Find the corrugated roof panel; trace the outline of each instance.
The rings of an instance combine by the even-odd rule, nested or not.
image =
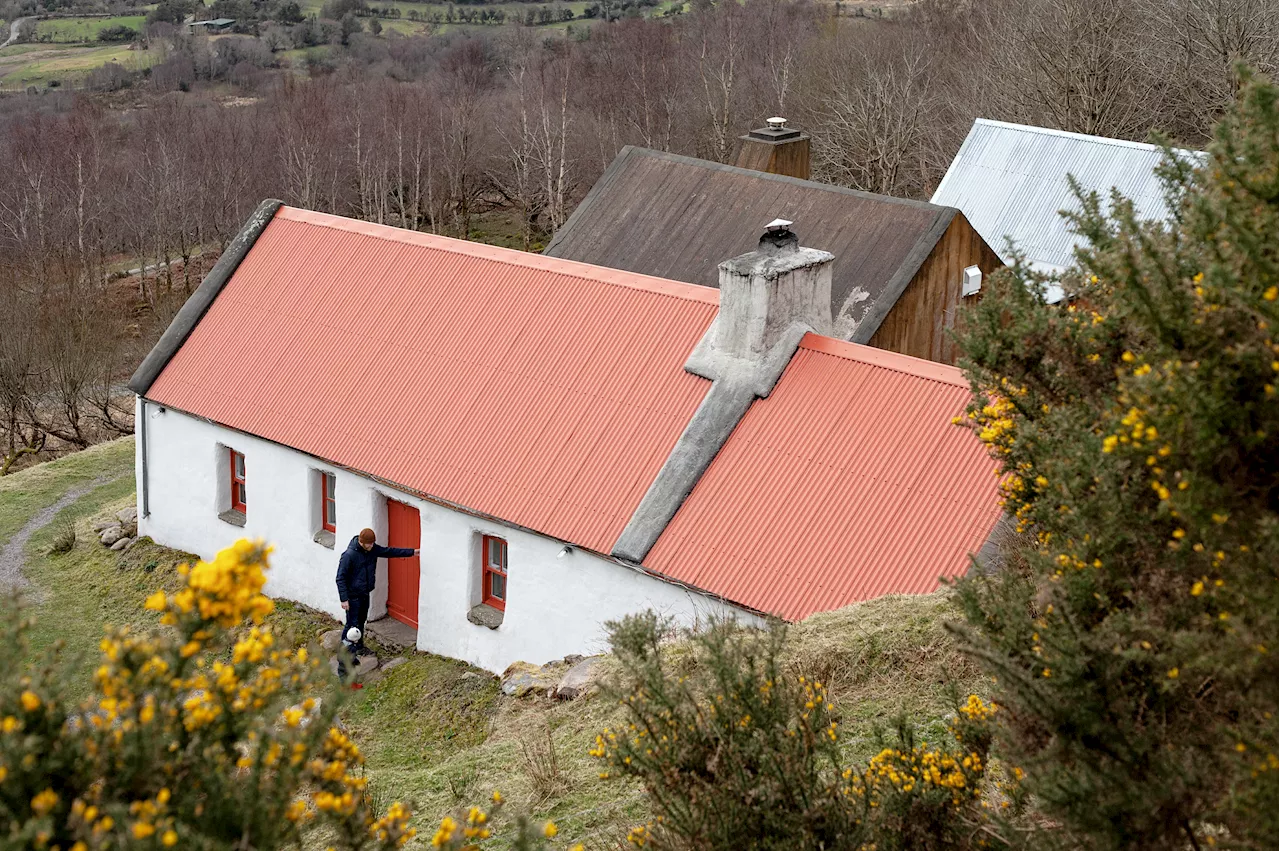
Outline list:
[[[950,424],[969,401],[968,386],[954,368],[810,334],[806,336],[771,395],[751,407],[645,559],[647,568],[761,610],[792,620],[888,593],[922,593],[936,589],[940,578],[962,575],[1000,517],[994,463],[970,433]]]
[[[397,483],[407,488],[605,553],[609,551],[710,384],[684,371],[684,362],[714,316],[719,295],[713,290],[289,208],[281,207],[191,334],[149,389],[148,398]]]
[[[1013,259],[1005,238],[1010,238],[1029,260],[1058,267],[1070,266],[1078,238],[1058,211],[1080,209],[1066,177],[1071,174],[1086,190],[1097,191],[1106,202],[1114,186],[1132,201],[1139,218],[1162,220],[1169,215],[1155,170],[1164,153],[1151,145],[981,119],[977,119],[931,200],[935,204],[956,207],[1007,263]],[[1201,152],[1178,151],[1180,155],[1202,158]]]

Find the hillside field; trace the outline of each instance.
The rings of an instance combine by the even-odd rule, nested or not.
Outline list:
[[[616,707],[597,696],[561,704],[541,697],[518,699],[502,696],[496,679],[461,662],[423,653],[410,653],[407,662],[349,698],[341,717],[367,755],[370,777],[379,794],[414,802],[420,832],[454,809],[481,801],[498,788],[512,803],[509,812],[527,811],[560,824],[561,835],[595,849],[615,848],[628,828],[647,819],[647,804],[639,787],[597,778],[598,767],[587,753],[600,729],[616,721]],[[178,586],[176,566],[191,557],[142,539],[128,553],[117,554],[100,545],[90,530],[92,522],[134,503],[133,438],[125,438],[0,478],[0,549],[21,533],[30,537],[17,555],[28,584],[25,597],[36,626],[31,634],[34,656],[62,640],[70,665],[87,689],[97,644],[105,624],[155,627],[155,614],[143,611],[140,603],[151,590]],[[942,742],[948,713],[947,682],[964,692],[976,689],[976,672],[954,649],[941,624],[954,613],[946,595],[886,598],[813,617],[790,628],[787,643],[792,669],[824,680],[839,711],[848,749],[854,756],[867,757],[878,748],[874,734],[903,714],[922,739]],[[281,600],[271,620],[290,643],[306,643],[337,624],[326,615]],[[530,754],[545,750],[549,739],[560,767],[556,782],[536,793]],[[51,540],[69,524],[77,529],[77,542],[66,555],[46,555]]]
[[[108,27],[125,26],[137,31],[141,31],[147,18],[143,15],[124,15],[111,17],[84,17],[41,20],[36,23],[36,40],[57,43],[85,43],[96,42],[100,31]]]

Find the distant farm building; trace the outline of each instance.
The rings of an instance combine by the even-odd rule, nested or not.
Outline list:
[[[212,20],[192,22],[188,24],[189,31],[193,33],[199,33],[216,34],[230,32],[236,22],[235,19],[222,18]]]
[[[948,335],[967,299],[978,294],[983,279],[1003,263],[957,209],[863,192],[808,180],[810,143],[806,135],[777,124],[744,135],[738,167],[630,146],[623,149],[547,247],[546,255],[712,287],[718,286],[718,263],[752,248],[755,228],[776,217],[803,223],[805,244],[834,254],[831,293],[834,337],[944,363],[954,363],[955,349]]]
[[[1073,250],[1080,240],[1060,211],[1078,212],[1080,207],[1067,179],[1070,174],[1086,192],[1097,191],[1105,200],[1114,187],[1132,202],[1139,218],[1161,220],[1169,215],[1156,169],[1163,157],[1163,150],[1152,145],[977,118],[931,201],[936,204],[958,208],[1007,264],[1012,262],[1015,249],[1023,254],[1032,269],[1050,274],[1060,272],[1073,263]],[[1054,286],[1045,294],[1048,301],[1061,300],[1062,290]],[[1178,155],[1200,159],[1204,154],[1178,150]]]

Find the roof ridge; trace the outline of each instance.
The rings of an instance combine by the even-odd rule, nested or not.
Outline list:
[[[719,304],[719,293],[717,289],[530,252],[370,222],[286,205],[281,207],[275,218],[343,231],[492,261],[512,266],[521,266],[580,279],[714,306]]]
[[[834,184],[755,170],[664,151],[627,144],[614,160],[615,163],[626,154],[632,153],[714,171],[723,171],[747,177],[805,186],[817,190],[852,196],[873,202],[929,209],[956,209],[930,202],[868,192]]]
[[[1163,148],[1153,144],[1069,131],[1055,129],[979,117],[974,120],[975,125],[980,124],[990,126],[1092,142],[1111,146],[1132,148],[1148,152],[1163,152]],[[1174,147],[1173,151],[1180,154],[1202,154],[1203,152]]]
[[[810,332],[801,339],[799,347],[805,349],[902,373],[925,379],[968,389],[970,385],[959,368],[866,345],[838,339]]]

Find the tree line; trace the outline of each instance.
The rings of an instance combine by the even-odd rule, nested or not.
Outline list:
[[[58,93],[0,99],[0,302],[6,323],[0,363],[0,441],[9,464],[23,451],[80,445],[129,428],[128,409],[112,394],[251,209],[265,196],[325,212],[455,236],[476,235],[478,223],[498,211],[513,220],[515,245],[536,251],[624,144],[635,144],[724,162],[733,161],[739,135],[777,113],[813,134],[815,179],[903,197],[928,198],[976,116],[1131,139],[1159,131],[1185,146],[1201,147],[1238,88],[1237,61],[1275,77],[1277,40],[1273,10],[1260,0],[995,0],[963,5],[924,0],[896,18],[874,21],[836,17],[832,7],[803,0],[697,1],[686,14],[660,19],[625,18],[550,37],[523,27],[411,37],[332,33],[327,56],[314,58],[304,75],[280,65],[270,34],[211,40],[176,32],[150,42],[157,60],[146,74],[111,68],[106,89],[130,84],[129,96]],[[134,269],[125,288],[112,277]]]

